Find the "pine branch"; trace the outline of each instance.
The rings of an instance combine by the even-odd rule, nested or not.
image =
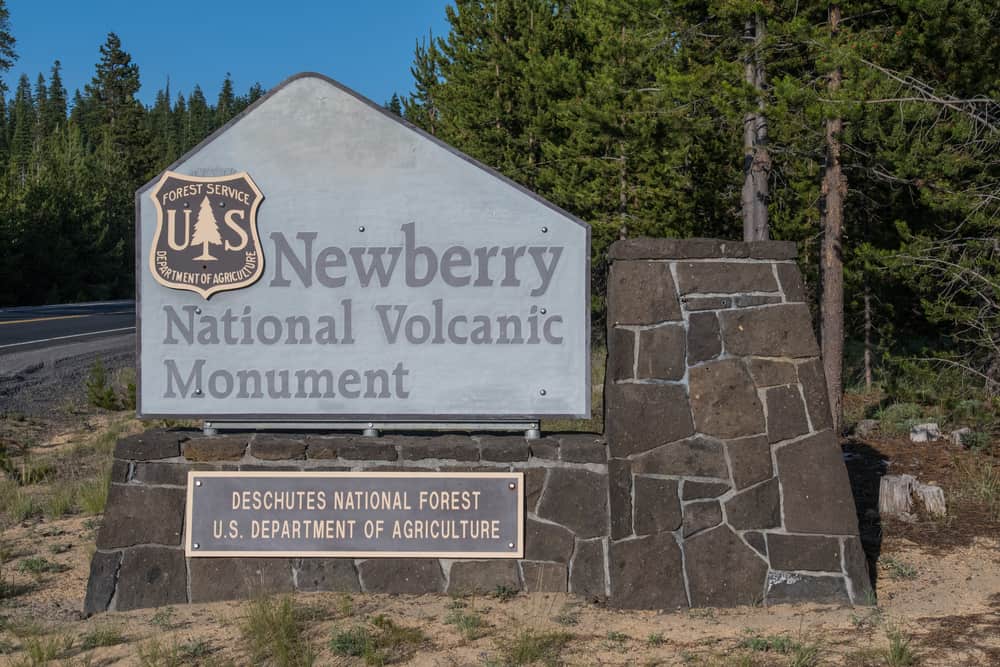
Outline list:
[[[884,102],[917,101],[927,103],[937,104],[964,114],[991,132],[997,132],[1000,127],[995,119],[1000,118],[1000,102],[984,96],[964,99],[950,95],[937,93],[930,84],[909,75],[899,73],[859,56],[859,61],[917,94],[906,98],[887,98]],[[878,103],[878,99],[871,102]]]

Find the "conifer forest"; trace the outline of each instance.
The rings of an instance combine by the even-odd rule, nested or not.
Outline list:
[[[796,241],[830,382],[843,388],[881,385],[899,401],[948,400],[950,410],[987,414],[995,409],[1000,381],[1000,6],[993,0],[919,0],[816,2],[805,0],[456,0],[447,8],[448,33],[418,39],[410,65],[412,89],[378,101],[407,121],[475,158],[591,224],[595,341],[601,337],[606,248],[616,239],[643,236]],[[66,90],[58,61],[35,79],[4,80],[0,113],[0,307],[132,297],[134,293],[134,191],[267,92],[259,85],[237,92],[228,76],[214,100],[201,90],[160,89],[150,107],[137,100],[142,70],[117,34],[94,46],[94,78],[81,90]],[[9,71],[17,57],[17,25],[0,0],[0,70]]]

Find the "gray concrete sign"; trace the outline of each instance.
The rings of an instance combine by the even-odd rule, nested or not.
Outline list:
[[[441,473],[293,472],[193,472],[188,473],[188,500],[186,505],[185,548],[188,557],[233,556],[416,557],[468,557],[523,558],[523,473]]]
[[[294,76],[137,192],[137,265],[140,416],[227,419],[319,420],[512,419],[546,416],[589,416],[589,226],[320,74]]]

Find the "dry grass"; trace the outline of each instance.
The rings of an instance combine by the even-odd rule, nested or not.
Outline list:
[[[102,513],[106,501],[114,446],[119,437],[142,430],[142,424],[130,416],[116,416],[94,430],[84,430],[66,437],[67,443],[51,444],[43,443],[22,446],[18,455],[9,458],[9,465],[14,475],[0,481],[0,526],[17,524],[39,516],[52,520],[83,513],[93,515]]]

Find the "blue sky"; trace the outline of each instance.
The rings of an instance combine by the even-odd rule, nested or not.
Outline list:
[[[170,0],[158,3],[145,0],[6,0],[20,60],[3,78],[12,90],[22,72],[28,74],[33,85],[39,71],[47,76],[54,60],[62,61],[64,82],[70,94],[90,81],[108,31],[116,32],[140,69],[142,102],[150,104],[169,76],[172,90],[187,93],[198,83],[213,104],[226,71],[231,73],[238,93],[243,93],[257,80],[267,89],[300,70],[325,73],[381,104],[395,92],[409,92],[412,82],[409,70],[415,41],[433,30],[435,35],[446,35],[445,0]]]

